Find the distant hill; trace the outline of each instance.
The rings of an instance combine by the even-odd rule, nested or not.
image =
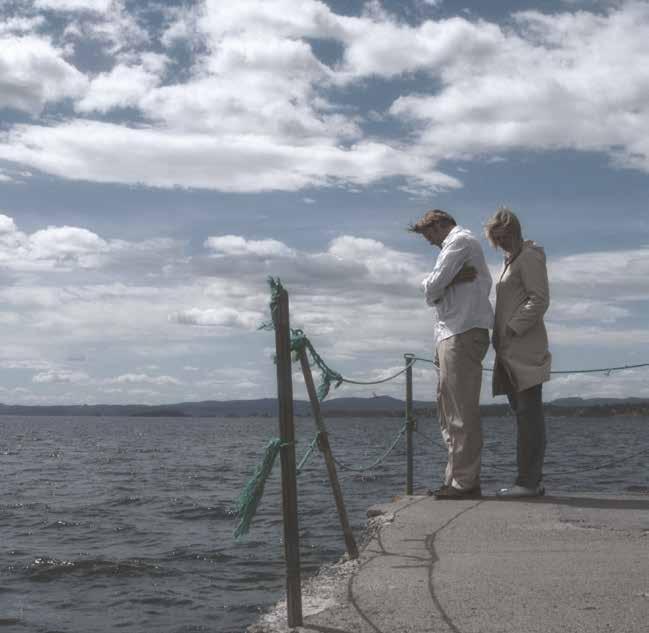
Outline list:
[[[0,404],[0,415],[41,415],[117,417],[130,416],[161,417],[274,417],[277,412],[277,402],[275,398],[262,399],[219,401],[185,402],[163,405],[56,405],[49,406],[13,405]],[[337,398],[325,401],[320,405],[324,415],[355,415],[359,416],[383,414],[392,415],[402,415],[405,407],[404,401],[387,396],[380,396],[372,398]],[[294,400],[294,413],[298,416],[311,415],[310,403],[303,400]],[[414,407],[422,409],[433,406],[432,403],[416,402]]]
[[[33,406],[0,404],[0,415],[51,416],[139,417],[263,417],[274,418],[277,413],[277,402],[275,397],[249,400],[186,402],[163,405],[89,405]],[[609,398],[584,399],[576,397],[556,400],[545,405],[546,415],[550,417],[602,417],[624,415],[649,416],[649,400],[640,398],[617,399]],[[324,401],[321,406],[323,415],[331,417],[402,417],[406,407],[403,400],[387,396],[378,396],[370,398],[350,397],[334,398]],[[512,415],[507,404],[495,404],[481,406],[482,415],[486,417],[501,417]],[[416,401],[412,404],[417,415],[436,415],[436,404],[429,401]],[[295,416],[311,416],[310,403],[297,399],[294,403]]]
[[[550,404],[554,406],[573,406],[571,407],[586,406],[615,405],[638,404],[647,402],[647,399],[634,397],[624,398],[594,398],[584,399],[580,397],[568,397],[553,400]]]

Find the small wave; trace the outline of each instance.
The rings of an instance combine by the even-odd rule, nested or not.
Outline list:
[[[153,575],[162,575],[162,570],[159,565],[139,559],[132,559],[116,561],[97,559],[62,560],[43,557],[34,559],[27,569],[27,575],[30,580],[37,581],[46,581],[53,580],[70,575],[85,577],[107,576],[126,577]]]
[[[149,503],[153,499],[132,495],[125,495],[112,500],[108,503],[112,506],[142,505]]]
[[[189,598],[176,598],[161,596],[151,596],[153,597],[138,598],[134,598],[129,601],[132,604],[138,604],[169,607],[176,606],[187,606],[195,603]]]
[[[13,588],[1,585],[0,586],[0,594],[17,593],[18,593],[18,590]],[[7,568],[11,571],[12,567]]]
[[[179,468],[176,469],[178,473],[194,481],[199,480],[209,481],[213,482],[217,480],[216,476],[222,477],[223,473],[233,473],[232,465],[226,464],[198,464],[187,467]],[[218,481],[221,481],[220,477]]]
[[[167,513],[171,518],[179,520],[187,520],[191,521],[195,520],[214,519],[222,519],[231,518],[235,515],[231,509],[220,506],[195,506],[190,508],[186,508],[170,511]]]
[[[626,491],[629,492],[637,494],[648,494],[649,496],[649,486],[634,485],[630,485],[625,488]]]
[[[50,507],[48,504],[41,502],[30,502],[26,503],[16,502],[18,503],[0,504],[0,511],[21,510],[38,510],[42,512],[47,512],[51,511]]]
[[[44,529],[60,529],[72,527],[79,527],[85,525],[84,523],[73,521],[57,520],[45,526]]]
[[[164,560],[177,560],[185,561],[189,560],[194,561],[219,562],[223,562],[234,559],[231,555],[226,554],[219,550],[198,551],[187,548],[178,548],[164,554]]]

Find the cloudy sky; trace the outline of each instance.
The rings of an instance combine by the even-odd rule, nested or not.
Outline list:
[[[437,252],[404,228],[430,207],[444,208],[477,234],[497,205],[507,204],[519,213],[527,237],[546,247],[553,303],[547,318],[556,370],[649,363],[649,1],[326,0],[2,0],[0,18],[0,402],[25,404],[163,402],[274,396],[273,334],[255,330],[267,316],[267,275],[280,276],[291,295],[293,325],[303,327],[331,367],[360,380],[382,377],[402,367],[404,351],[432,356],[431,314],[423,300],[419,282],[432,267]],[[615,374],[559,377],[546,386],[546,396],[649,396],[649,368]],[[436,380],[429,366],[416,366],[415,398],[431,398]],[[403,394],[402,380],[372,388],[340,388],[338,395]],[[485,243],[488,260],[495,274],[502,258]],[[296,395],[304,392],[296,376]]]

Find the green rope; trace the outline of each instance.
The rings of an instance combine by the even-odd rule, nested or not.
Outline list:
[[[304,467],[315,449],[318,445],[319,440],[320,436],[320,432],[318,432],[310,444],[305,454],[297,466],[296,470],[298,475],[300,475],[303,467]]]
[[[286,445],[278,438],[272,438],[266,447],[264,456],[261,464],[257,466],[253,475],[244,488],[237,501],[237,514],[239,518],[239,522],[235,530],[234,535],[237,539],[247,534],[250,528],[250,525],[255,515],[263,494],[265,484],[272,470],[277,455],[282,447]]]
[[[319,368],[321,376],[321,382],[317,389],[317,396],[319,401],[323,401],[329,393],[332,387],[337,388],[344,382],[359,385],[374,385],[391,381],[402,374],[416,362],[414,358],[409,361],[406,367],[392,375],[385,378],[373,381],[360,381],[344,378],[341,374],[330,367],[318,353],[311,342],[301,329],[290,329],[290,349],[293,355],[293,360],[297,360],[302,353],[306,353],[310,366]],[[271,330],[275,329],[279,293],[284,289],[279,278],[268,277],[268,281],[271,291],[270,309],[271,313],[271,321],[264,322],[259,325],[258,330]]]
[[[301,353],[306,352],[310,359],[309,364],[318,368],[321,373],[321,383],[317,390],[318,400],[323,401],[329,393],[332,383],[336,389],[343,383],[361,385],[372,385],[384,383],[390,381],[404,373],[410,367],[416,363],[414,359],[410,360],[406,366],[395,374],[385,378],[373,381],[357,381],[343,377],[340,373],[330,368],[318,353],[311,342],[301,329],[291,329],[291,350],[298,358]]]
[[[279,294],[283,289],[280,277],[274,278],[270,275],[267,280],[271,290],[270,310],[271,314],[271,321],[263,322],[258,326],[257,330],[273,330],[275,327],[278,305]]]
[[[608,375],[612,372],[621,371],[631,369],[644,368],[649,367],[649,363],[644,363],[640,364],[608,367],[601,368],[585,369],[553,370],[550,373],[554,375],[561,374],[577,374],[600,373],[604,373]],[[432,364],[439,368],[438,363],[432,359],[421,357],[413,356],[411,361],[420,361]],[[493,372],[493,367],[487,367],[482,369],[485,372]]]
[[[374,381],[356,381],[351,379],[343,378],[343,382],[351,384],[362,385],[373,385],[388,382],[392,380],[406,372],[408,368],[409,368],[415,364],[415,360],[410,360],[406,366],[402,369],[395,373],[385,378]]]
[[[397,433],[394,440],[391,445],[383,455],[376,459],[373,463],[368,466],[359,468],[350,466],[340,462],[335,457],[333,458],[335,462],[341,469],[356,472],[365,472],[374,468],[387,458],[390,453],[392,452],[407,429],[407,423],[405,423]]]
[[[279,438],[272,438],[266,447],[262,463],[256,467],[255,472],[244,488],[238,499],[236,513],[239,518],[239,522],[233,535],[238,539],[246,535],[249,531],[252,520],[263,495],[265,484],[272,471],[275,460],[281,448],[289,445],[289,443],[283,443]],[[310,444],[305,454],[296,468],[296,474],[299,475],[317,446],[320,438],[320,432],[318,432]]]
[[[318,401],[323,401],[329,393],[332,383],[336,389],[345,379],[337,372],[329,367],[315,349],[310,341],[301,329],[291,329],[291,350],[297,357],[305,351],[310,357],[309,365],[313,366],[317,366],[321,374],[321,382],[317,390]]]

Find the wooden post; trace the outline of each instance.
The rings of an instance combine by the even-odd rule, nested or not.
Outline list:
[[[289,305],[288,294],[285,289],[281,288],[278,295],[275,321],[277,382],[278,388],[278,402],[279,434],[283,445],[280,451],[282,478],[283,519],[284,529],[284,541],[287,575],[286,579],[287,595],[287,615],[289,628],[301,626],[303,622],[301,588],[296,473],[294,434],[293,398],[290,341]]]
[[[343,532],[347,550],[350,559],[358,559],[358,549],[349,522],[343,499],[342,492],[338,479],[334,460],[331,451],[327,433],[321,413],[320,405],[317,395],[306,351],[302,350],[300,354],[300,362],[316,426],[319,433],[319,447],[324,457],[337,509]]]
[[[406,451],[407,455],[406,474],[406,495],[413,495],[413,432],[414,428],[413,409],[412,363],[413,354],[404,354],[406,366],[406,390],[405,407],[406,429]]]

